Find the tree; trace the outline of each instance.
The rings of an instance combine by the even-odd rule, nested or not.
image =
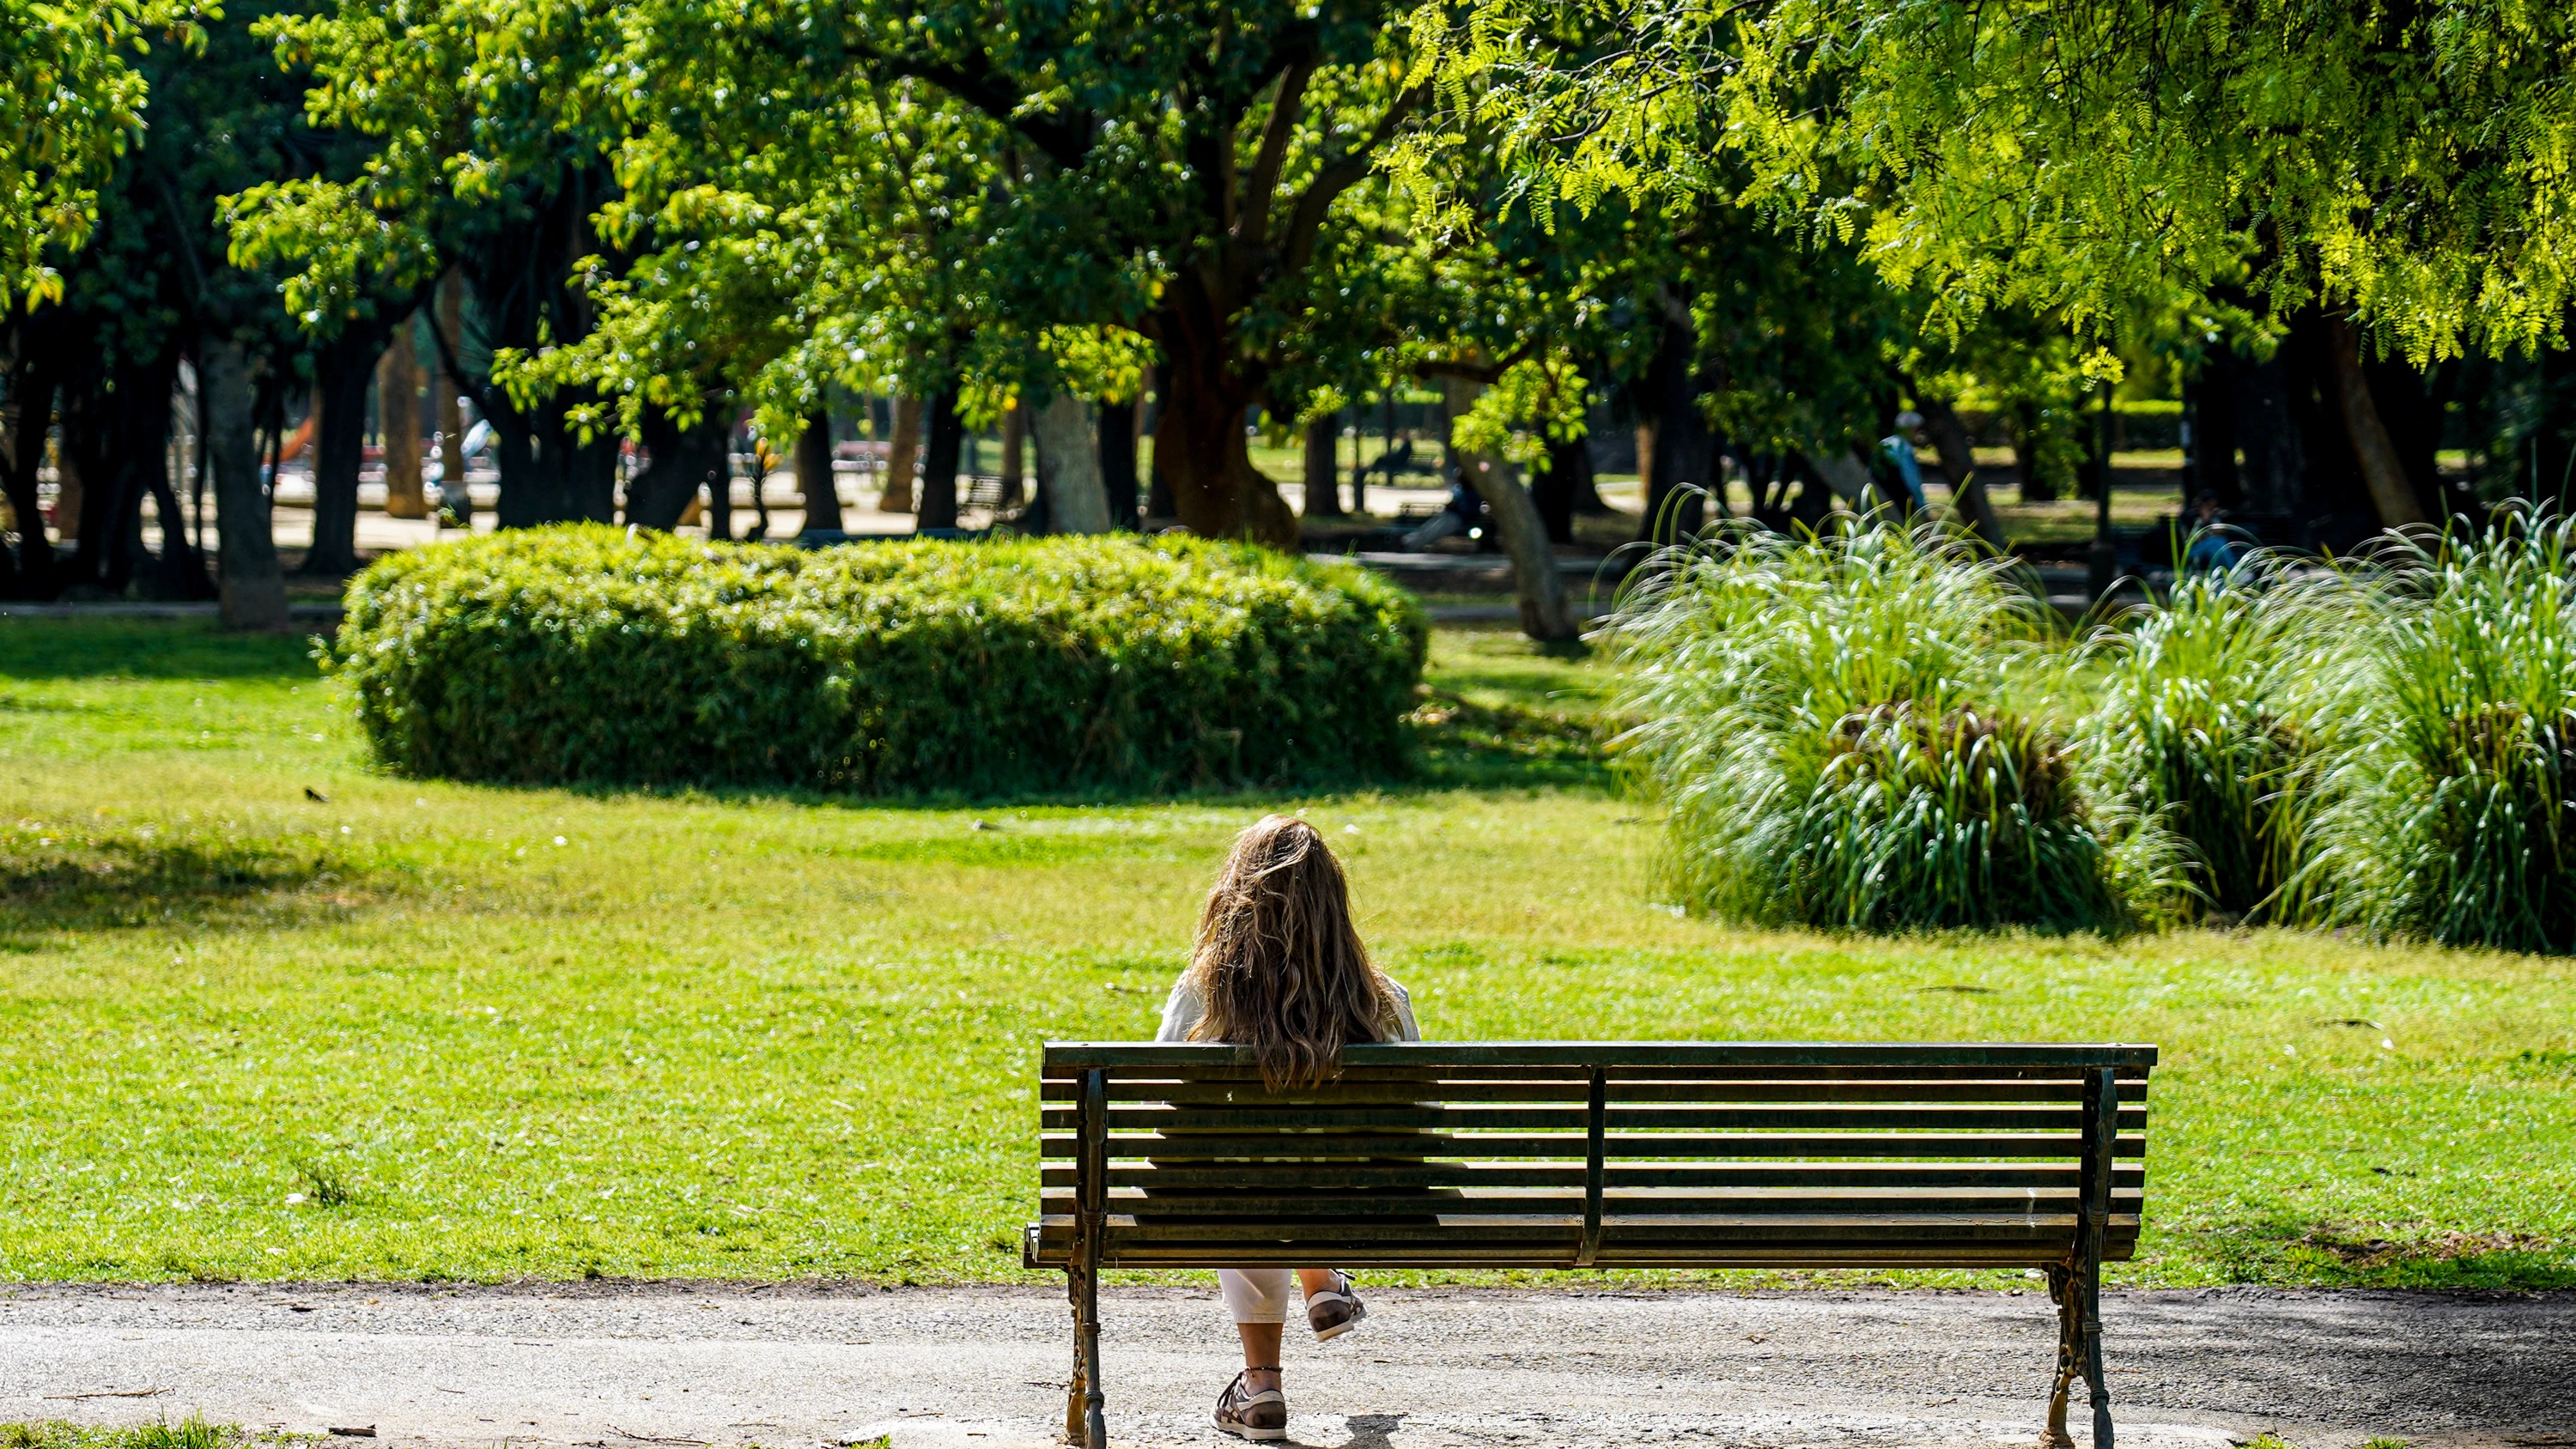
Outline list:
[[[2327,0],[2223,0],[2181,7],[2154,0],[2026,0],[1967,7],[1926,0],[1590,0],[1578,7],[1627,39],[1607,55],[1577,55],[1554,43],[1565,6],[1493,0],[1453,38],[1446,69],[1541,200],[1591,206],[1608,193],[1720,195],[1820,237],[1856,241],[1896,287],[1924,293],[1935,318],[1968,319],[1999,305],[2059,316],[2095,337],[2178,297],[2185,309],[2314,337],[2345,454],[2384,524],[2424,516],[2365,353],[2393,346],[2419,367],[2465,350],[2526,350],[2559,341],[2576,282],[2563,261],[2576,247],[2576,177],[2562,160],[2576,144],[2576,11],[2519,0],[2442,0],[2386,5]]]
[[[10,81],[0,92],[0,312],[33,300],[60,299],[60,277],[46,254],[76,251],[85,244],[97,220],[99,192],[107,184],[118,159],[141,134],[149,81],[131,61],[147,49],[147,34],[156,30],[182,49],[199,37],[174,6],[135,0],[96,0],[69,6],[33,0],[0,0],[0,70]]]

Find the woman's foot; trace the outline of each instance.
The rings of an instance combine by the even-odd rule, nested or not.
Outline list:
[[[1244,1374],[1238,1374],[1216,1405],[1212,1421],[1220,1430],[1248,1440],[1277,1441],[1286,1439],[1287,1412],[1283,1392],[1275,1387],[1254,1392]]]
[[[1358,1297],[1348,1275],[1336,1272],[1333,1288],[1307,1295],[1306,1304],[1310,1323],[1319,1341],[1328,1341],[1351,1330],[1367,1317],[1366,1307]]]

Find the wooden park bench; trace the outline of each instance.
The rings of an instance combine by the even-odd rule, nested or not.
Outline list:
[[[1102,1268],[2043,1268],[2061,1319],[2048,1442],[2065,1446],[2068,1387],[2080,1371],[2090,1387],[2095,1449],[2113,1449],[2097,1312],[2100,1264],[2132,1256],[2141,1224],[2146,1086],[2155,1046],[1757,1043],[1453,1043],[1351,1046],[1337,1080],[1309,1090],[1266,1091],[1246,1050],[1214,1045],[1050,1043],[1044,1050],[1041,1217],[1024,1234],[1024,1262],[1068,1271],[1078,1347],[1065,1431],[1086,1449],[1105,1449],[1096,1288]]]

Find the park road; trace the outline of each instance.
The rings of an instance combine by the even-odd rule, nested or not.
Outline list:
[[[1034,1288],[872,1288],[596,1282],[512,1285],[0,1285],[0,1421],[54,1417],[110,1423],[187,1416],[309,1433],[372,1428],[378,1443],[407,1445],[759,1445],[789,1449],[890,1437],[897,1449],[1043,1446],[1061,1424],[1070,1324],[1062,1294]],[[2035,1444],[2053,1354],[2053,1313],[2043,1293],[1375,1290],[1365,1327],[1328,1346],[1294,1334],[1284,1360],[1296,1441],[1335,1449],[1430,1449],[1434,1446],[2017,1446]],[[2214,1290],[2106,1294],[2107,1368],[2125,1449],[2223,1449],[2270,1429],[2309,1449],[2400,1435],[2419,1448],[2576,1446],[2576,1295]],[[1214,1443],[1204,1412],[1232,1373],[1229,1330],[1211,1288],[1119,1288],[1104,1295],[1108,1421],[1119,1446]]]

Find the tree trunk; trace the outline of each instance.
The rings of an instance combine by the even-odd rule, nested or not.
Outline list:
[[[1655,437],[1652,422],[1640,422],[1633,428],[1637,476],[1642,486],[1651,478]]]
[[[818,411],[807,418],[807,427],[799,439],[794,457],[795,473],[804,510],[802,533],[841,532],[844,526],[833,465],[830,417],[828,411]]]
[[[731,426],[727,415],[711,410],[701,416],[696,426],[683,430],[660,408],[649,408],[642,417],[642,438],[647,454],[646,466],[629,481],[626,498],[626,520],[630,525],[666,531],[676,527],[704,486],[723,492]]]
[[[2239,445],[2237,373],[2243,364],[2223,345],[2206,354],[2197,374],[2184,384],[2185,419],[2190,431],[2185,451],[2184,503],[2186,514],[2199,493],[2213,494],[2220,508],[2233,510],[2244,506],[2245,494],[2235,455]]]
[[[1952,491],[1953,506],[1960,520],[1990,548],[2000,551],[2005,545],[2003,531],[1975,462],[1972,440],[1962,420],[1949,400],[1918,395],[1916,405],[1923,418]]]
[[[1338,518],[1345,515],[1340,501],[1338,468],[1339,414],[1333,413],[1309,422],[1304,435],[1303,477],[1304,485],[1304,516],[1311,518]]]
[[[312,468],[314,505],[312,545],[297,572],[308,577],[341,578],[355,571],[358,562],[355,547],[359,477],[363,455],[367,394],[382,346],[382,335],[354,324],[343,335],[324,347],[318,359],[313,405],[318,419]]]
[[[429,515],[423,480],[419,399],[421,381],[411,319],[407,317],[395,327],[377,367],[377,408],[386,492],[385,513],[393,518],[422,519]]]
[[[1245,425],[1246,407],[1256,400],[1253,390],[1231,375],[1227,334],[1220,328],[1205,345],[1176,323],[1165,330],[1166,361],[1157,373],[1164,395],[1155,440],[1154,466],[1168,484],[1178,520],[1194,534],[1214,538],[1247,538],[1282,550],[1298,547],[1298,524],[1271,480],[1250,463]]]
[[[2359,333],[2345,317],[2333,316],[2325,320],[2338,407],[2372,505],[2383,528],[2396,528],[2427,521],[2363,373]]]
[[[1698,406],[1703,384],[1698,369],[1696,332],[1688,300],[1666,289],[1658,299],[1662,317],[1661,339],[1649,365],[1647,393],[1655,412],[1650,457],[1646,461],[1643,537],[1657,543],[1699,532],[1711,501],[1721,517],[1727,513],[1718,468],[1717,438]]]
[[[1582,510],[1581,499],[1588,494],[1598,503],[1589,444],[1585,438],[1550,441],[1547,470],[1531,481],[1529,490],[1552,543],[1573,543],[1573,517]]]
[[[1068,391],[1052,393],[1033,418],[1040,494],[1050,531],[1073,534],[1108,533],[1114,524],[1110,504],[1098,470],[1099,446],[1093,432],[1093,409]]]
[[[29,599],[50,599],[60,590],[59,574],[40,501],[39,474],[52,428],[56,382],[53,375],[22,357],[11,380],[11,428],[6,491],[20,536],[13,587],[17,596]]]
[[[957,478],[964,436],[963,422],[957,411],[957,393],[953,387],[942,390],[929,401],[917,525],[920,530],[958,528]]]
[[[898,395],[892,399],[890,436],[878,509],[890,513],[911,513],[916,509],[914,474],[920,438],[922,403],[918,396]]]
[[[467,490],[467,462],[463,445],[464,425],[460,382],[442,362],[434,371],[433,421],[439,437],[443,492],[461,501],[458,522],[470,531],[473,507]],[[436,306],[437,327],[451,345],[460,345],[464,283],[461,272],[451,269],[439,284]]]
[[[1019,506],[1025,498],[1025,461],[1028,411],[1020,404],[1015,402],[1005,409],[1001,422],[999,506],[1006,508]]]
[[[228,628],[279,632],[288,626],[289,614],[284,580],[273,539],[269,490],[262,482],[253,412],[255,400],[248,360],[240,343],[229,338],[211,338],[201,346],[200,381],[207,394],[208,455],[217,501],[220,618]]]
[[[167,487],[168,447],[178,359],[175,353],[167,358],[121,364],[97,376],[93,392],[65,410],[62,459],[76,468],[83,484],[78,511],[80,536],[71,581],[122,596],[133,582],[142,559],[141,504],[151,491],[151,474],[159,470]]]
[[[1568,607],[1563,582],[1541,517],[1515,466],[1504,459],[1460,452],[1452,440],[1449,452],[1460,472],[1486,504],[1505,552],[1512,559],[1521,628],[1528,636],[1545,642],[1577,639],[1581,632]],[[1454,419],[1470,410],[1481,385],[1455,378],[1442,379],[1447,412]]]
[[[1875,484],[1870,469],[1847,448],[1820,452],[1807,455],[1810,466],[1847,508],[1857,514],[1866,515],[1873,511],[1875,500]]]
[[[2020,501],[2024,504],[2052,502],[2057,498],[2056,480],[2047,474],[2042,459],[2042,428],[2039,409],[2035,403],[2024,402],[2016,405],[2014,412],[2013,443]]]
[[[1136,528],[1138,496],[1137,443],[1139,413],[1136,404],[1128,402],[1103,402],[1098,409],[1098,457],[1106,504],[1113,528],[1130,531]]]

